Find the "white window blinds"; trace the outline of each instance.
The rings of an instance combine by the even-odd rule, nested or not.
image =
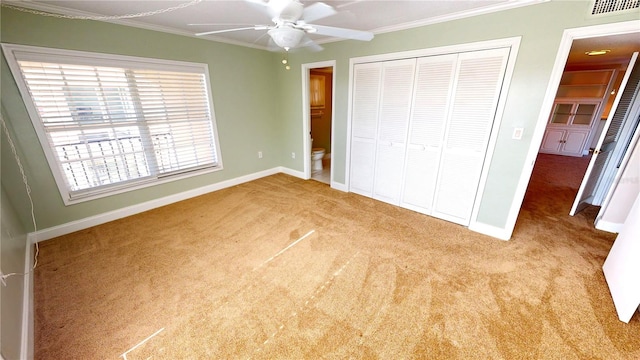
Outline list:
[[[218,149],[208,91],[208,76],[205,65],[177,63],[134,58],[129,61],[121,57],[110,59],[108,55],[96,54],[66,54],[62,50],[50,55],[39,49],[16,49],[10,53],[15,57],[14,76],[28,94],[33,106],[31,117],[45,147],[52,169],[64,183],[63,196],[70,200],[111,192],[199,170],[219,168]]]

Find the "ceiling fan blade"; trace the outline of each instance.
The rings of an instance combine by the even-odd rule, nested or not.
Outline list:
[[[323,50],[323,47],[316,43],[311,39],[307,36],[304,36],[297,48],[304,48],[313,52],[318,52]]]
[[[248,5],[257,10],[267,15],[271,18],[275,17],[278,15],[276,9],[273,8],[269,3],[262,0],[244,0]]]
[[[356,40],[365,41],[369,41],[373,39],[374,35],[373,33],[364,31],[349,29],[333,27],[318,25],[311,25],[317,31],[309,33],[323,35],[342,38]]]
[[[321,2],[319,2],[310,5],[304,8],[302,18],[307,23],[334,15],[338,12],[331,6]]]
[[[256,25],[254,26],[248,27],[238,28],[219,30],[210,31],[198,33],[194,34],[197,36],[201,36],[214,34],[230,32],[238,31],[251,30],[265,30],[270,28],[269,26],[263,25]]]
[[[264,37],[268,36],[268,32],[264,32],[263,34],[258,37],[254,42],[253,40],[253,44],[258,44]]]
[[[246,23],[242,24],[224,23],[189,23],[188,26],[236,26],[240,27],[253,26],[252,24],[248,24]]]

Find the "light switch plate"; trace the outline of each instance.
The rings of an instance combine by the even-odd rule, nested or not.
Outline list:
[[[521,140],[523,135],[524,129],[524,128],[517,127],[516,129],[515,127],[512,135],[512,139],[519,140]]]

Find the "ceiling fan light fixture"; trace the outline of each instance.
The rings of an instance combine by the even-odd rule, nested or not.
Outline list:
[[[269,30],[268,33],[274,41],[279,47],[286,48],[293,48],[298,45],[305,33],[303,30],[301,30],[289,27],[280,27]]]

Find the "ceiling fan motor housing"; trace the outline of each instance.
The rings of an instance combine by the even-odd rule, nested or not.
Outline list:
[[[305,33],[303,30],[298,29],[291,27],[286,26],[282,27],[274,28],[268,31],[268,33],[277,45],[283,48],[293,48],[298,45]]]
[[[369,32],[328,26],[316,25],[310,23],[336,14],[337,12],[333,7],[322,2],[315,2],[306,7],[298,0],[244,0],[268,15],[272,18],[274,25],[257,25],[246,27],[209,31],[195,34],[199,36],[247,30],[268,30],[268,34],[276,45],[287,50],[300,46],[305,47],[313,51],[319,51],[323,48],[318,45],[305,34],[314,34],[353,40],[368,41],[373,38],[373,34]]]

